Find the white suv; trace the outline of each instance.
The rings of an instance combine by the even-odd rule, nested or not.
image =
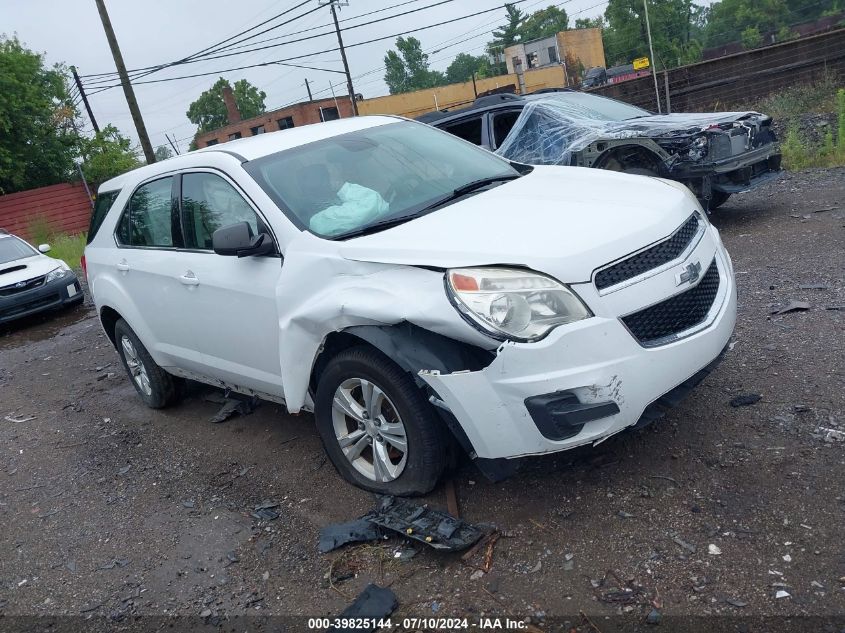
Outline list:
[[[682,184],[585,168],[516,165],[435,128],[398,118],[378,116],[339,120],[245,139],[197,151],[130,172],[101,186],[85,253],[88,282],[102,323],[145,404],[156,409],[176,402],[184,377],[284,404],[289,412],[312,411],[328,456],[345,479],[368,490],[397,494],[425,493],[437,483],[456,447],[464,449],[491,477],[506,475],[516,457],[558,451],[602,440],[624,429],[649,422],[701,380],[727,345],[735,323],[736,297],[731,260],[695,198]]]

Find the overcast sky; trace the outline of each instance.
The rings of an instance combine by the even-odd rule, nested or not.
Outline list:
[[[308,98],[303,81],[308,78],[315,96],[330,96],[330,80],[339,92],[346,93],[344,75],[275,65],[228,72],[224,69],[309,54],[293,63],[342,71],[339,52],[320,52],[337,47],[328,6],[256,38],[262,40],[325,25],[321,28],[287,38],[292,39],[328,32],[327,36],[240,55],[176,66],[150,75],[147,80],[219,71],[216,75],[135,86],[136,94],[153,146],[166,144],[164,133],[175,135],[185,150],[196,129],[184,115],[190,103],[221,75],[233,82],[244,77],[266,93],[267,110]],[[430,56],[432,67],[443,71],[458,52],[481,54],[492,30],[504,22],[503,0],[460,0],[359,28],[349,28],[357,24],[430,5],[443,0],[351,0],[339,13],[345,45],[355,90],[366,98],[389,94],[383,79],[383,57],[396,38],[358,46],[349,46],[359,42],[398,33],[490,9],[494,11],[414,33]],[[180,59],[298,5],[303,0],[206,0],[191,2],[187,0],[105,0],[128,69],[141,68]],[[8,35],[14,33],[32,50],[45,53],[48,61],[75,65],[82,76],[116,71],[94,0],[0,0],[0,29]],[[138,142],[122,90],[118,87],[90,96],[91,106],[101,128],[110,122]],[[529,12],[554,4],[566,8],[572,25],[576,18],[596,16],[605,10],[606,0],[568,0],[560,4],[552,0],[523,0],[519,7]],[[267,25],[263,29],[318,7],[320,0],[315,0]],[[359,15],[401,3],[405,6],[358,19]],[[283,39],[259,45],[276,44]]]

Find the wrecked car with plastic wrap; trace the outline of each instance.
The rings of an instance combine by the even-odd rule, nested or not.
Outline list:
[[[381,493],[413,494],[429,492],[456,457],[465,452],[492,478],[507,475],[518,458],[595,444],[623,430],[649,423],[682,398],[717,363],[735,327],[736,295],[731,259],[691,191],[676,182],[590,169],[529,166],[507,160],[432,127],[394,116],[346,119],[290,129],[202,149],[121,175],[101,185],[83,263],[100,320],[141,400],[154,409],[177,403],[187,378],[284,405],[289,412],[311,411],[324,446],[339,474],[358,486]]]
[[[567,165],[598,168],[673,179],[685,184],[694,192],[706,209],[713,209],[725,203],[731,194],[749,190],[777,176],[780,170],[781,156],[769,116],[754,112],[677,113],[656,115],[637,107],[601,96],[568,90],[559,90],[520,97],[512,94],[493,95],[479,98],[470,106],[459,110],[428,113],[418,119],[493,151],[510,160],[535,165]]]

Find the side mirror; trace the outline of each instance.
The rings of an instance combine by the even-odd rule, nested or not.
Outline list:
[[[45,243],[46,244],[43,244],[39,245],[38,249],[40,253],[45,254],[51,250],[51,246],[50,245]]]
[[[271,236],[266,233],[254,235],[251,227],[248,222],[244,221],[217,229],[212,236],[212,244],[214,252],[218,255],[244,257],[265,255],[272,254],[275,250]]]

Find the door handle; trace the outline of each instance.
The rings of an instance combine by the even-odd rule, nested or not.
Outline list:
[[[180,281],[183,285],[192,286],[196,286],[200,284],[199,280],[196,276],[192,271],[189,270],[179,277]]]
[[[119,262],[116,265],[117,270],[125,272],[129,270],[130,266],[129,265],[125,259],[124,259]]]

